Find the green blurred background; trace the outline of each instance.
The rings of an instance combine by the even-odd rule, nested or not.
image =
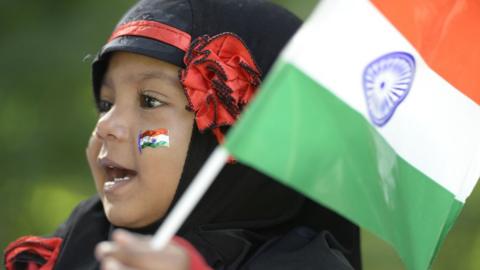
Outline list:
[[[0,0],[0,169],[2,177],[0,181],[0,248],[4,248],[10,241],[27,234],[41,235],[50,233],[64,220],[75,205],[95,192],[84,156],[84,149],[96,119],[90,88],[90,63],[96,52],[105,41],[119,18],[135,0],[123,0],[93,1],[26,0],[18,1]],[[480,216],[474,210],[480,202],[480,193],[477,189],[469,199],[456,225],[447,238],[434,264],[432,269],[480,269]],[[367,232],[362,232],[362,241],[364,269],[403,269],[401,262],[389,246]],[[317,0],[275,0],[303,18],[307,16]]]

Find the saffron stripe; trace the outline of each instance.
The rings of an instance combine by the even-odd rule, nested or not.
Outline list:
[[[394,1],[370,0],[392,24],[397,28],[422,56],[429,66],[451,84],[465,95],[480,105],[480,6],[478,1],[470,0],[459,1],[455,0],[436,1],[410,0]]]
[[[142,133],[140,137],[142,138],[148,136],[155,136],[163,134],[164,135],[168,135],[168,130],[166,129],[159,129],[155,130],[148,130]]]

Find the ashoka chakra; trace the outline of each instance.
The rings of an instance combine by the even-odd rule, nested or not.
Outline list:
[[[396,109],[405,98],[411,88],[415,73],[415,59],[411,54],[404,52],[393,52],[380,57],[373,61],[365,68],[363,76],[363,84],[367,107],[372,122],[378,126],[382,126],[386,124],[393,115]]]

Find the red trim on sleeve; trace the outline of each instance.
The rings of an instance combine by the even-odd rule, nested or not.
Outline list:
[[[109,41],[121,36],[127,36],[127,35],[144,37],[149,38],[163,42],[180,49],[186,52],[190,46],[191,38],[189,34],[178,29],[162,23],[154,21],[142,20],[136,20],[138,21],[133,21],[123,24],[116,28],[109,39]]]
[[[51,270],[54,266],[58,256],[63,239],[56,237],[48,238],[44,238],[32,236],[26,236],[20,238],[8,245],[6,249],[4,254],[5,258],[5,265],[7,270],[15,270],[14,266],[17,256],[22,253],[29,253],[37,255],[43,258],[47,262],[43,265],[38,265],[33,261],[28,263],[27,270]]]
[[[195,247],[189,242],[185,239],[178,236],[173,237],[173,242],[178,245],[182,247],[187,253],[190,259],[190,270],[212,270],[212,268],[208,265],[203,257]]]

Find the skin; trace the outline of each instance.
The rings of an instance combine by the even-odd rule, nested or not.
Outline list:
[[[127,228],[137,228],[147,226],[164,216],[172,201],[183,169],[193,126],[194,114],[186,110],[187,100],[178,79],[178,67],[156,59],[126,52],[116,52],[111,57],[100,92],[99,118],[87,148],[87,157],[97,190],[103,204],[105,213],[109,221],[114,225]],[[100,244],[97,250],[97,256],[101,261],[103,269],[161,269],[162,262],[169,267],[164,269],[185,269],[185,262],[189,260],[182,249],[171,244],[162,251],[151,250],[144,238],[132,235],[123,239],[121,235],[130,235],[124,232],[112,242]],[[105,190],[104,185],[108,178],[107,170],[102,162],[107,159],[137,173],[131,180],[110,192]],[[144,148],[141,154],[137,147],[137,139],[140,132],[160,128],[169,129],[170,143],[169,148]],[[134,253],[128,252],[133,250],[143,251]]]
[[[188,255],[182,248],[174,243],[170,243],[161,251],[154,250],[150,248],[149,243],[151,237],[131,234],[126,231],[118,230],[113,235],[113,242],[104,242],[98,245],[95,252],[96,256],[101,262],[101,269],[106,270],[130,270],[134,269],[155,270],[188,270],[190,267]]]

